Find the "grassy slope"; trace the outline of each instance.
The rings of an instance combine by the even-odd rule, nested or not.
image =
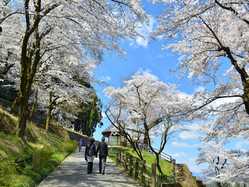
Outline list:
[[[156,162],[156,160],[155,156],[147,151],[143,151],[144,160],[146,160],[146,163],[148,170],[147,172],[150,176],[151,172],[151,167],[152,163]],[[168,176],[172,176],[173,174],[173,165],[169,162],[166,160],[160,160],[160,164],[162,168],[163,173]],[[122,149],[123,151],[128,153],[132,155],[133,156],[138,158],[135,151],[132,150],[134,149],[128,148],[121,148],[115,147],[117,148],[112,148],[110,153],[110,157],[114,157],[116,156],[115,153],[116,153],[118,149]]]
[[[46,176],[58,166],[63,159],[70,153],[75,150],[76,146],[75,142],[69,140],[67,133],[60,132],[60,134],[48,133],[42,129],[38,128],[36,125],[29,123],[28,128],[28,144],[24,144],[16,135],[17,123],[17,118],[9,114],[0,108],[0,187],[31,187],[38,183]]]
[[[176,170],[177,180],[178,186],[185,187],[198,187],[196,180],[192,175],[192,173],[191,173],[186,165],[180,165],[182,166],[177,165],[177,172]],[[111,148],[109,156],[113,159],[116,159],[116,154],[118,150],[122,150],[123,152],[127,152],[133,156],[138,158],[138,157],[135,152],[131,148],[119,147],[118,146],[116,147]],[[151,164],[155,162],[156,161],[155,156],[151,153],[147,151],[143,151],[143,155],[145,160],[146,160],[147,166],[147,172],[150,176],[151,172]],[[168,176],[172,176],[173,174],[173,165],[169,162],[166,160],[160,160],[160,163],[163,173]]]

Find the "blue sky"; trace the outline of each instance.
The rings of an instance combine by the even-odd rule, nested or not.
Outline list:
[[[126,56],[119,56],[113,53],[109,53],[104,56],[104,60],[102,64],[96,68],[95,75],[96,79],[101,80],[105,80],[108,85],[112,86],[116,87],[120,87],[123,85],[123,81],[129,78],[133,74],[139,70],[145,70],[159,77],[163,81],[169,83],[177,84],[179,90],[191,94],[199,86],[194,85],[192,81],[185,78],[180,80],[175,72],[173,74],[171,70],[176,68],[177,60],[178,56],[177,56],[169,51],[162,51],[161,48],[162,43],[159,41],[154,41],[147,46],[147,47],[135,45],[130,45],[130,42],[126,41],[123,47],[126,50],[127,54]],[[193,160],[197,157],[198,151],[198,140],[196,140],[196,132],[191,133],[187,132],[182,132],[182,133],[171,138],[169,142],[166,146],[165,152],[172,155],[176,158],[178,163],[186,163],[195,174],[200,173],[200,167],[197,167]],[[95,88],[99,97],[100,97],[104,107],[108,103],[108,99],[103,92],[104,89],[107,85],[95,85]],[[108,120],[105,118],[102,120],[105,125],[101,128],[97,128],[97,129],[94,135],[96,139],[101,139],[101,133],[109,124]]]
[[[108,103],[108,99],[103,92],[104,88],[108,85],[117,87],[121,87],[124,80],[128,79],[133,74],[139,70],[145,70],[159,77],[163,82],[176,84],[179,90],[190,94],[199,87],[186,78],[178,78],[177,74],[173,72],[177,67],[178,56],[169,50],[162,50],[162,46],[167,42],[160,40],[147,42],[147,40],[142,40],[141,38],[136,41],[127,40],[121,42],[121,47],[126,51],[126,55],[122,56],[118,55],[113,52],[107,52],[104,56],[103,63],[98,66],[95,71],[95,78],[98,80],[106,80],[107,85],[95,85],[96,92],[101,99],[104,107]],[[172,155],[176,159],[178,163],[185,163],[190,167],[191,171],[197,175],[199,175],[201,167],[195,164],[195,160],[198,154],[198,147],[197,132],[182,132],[172,137],[166,146],[165,152]],[[156,6],[144,1],[144,7],[148,13],[152,16],[150,25],[146,29],[151,30],[156,24],[155,17],[160,14],[163,8],[162,6]],[[101,139],[101,133],[109,124],[107,119],[103,118],[104,127],[97,129],[94,135],[96,139]],[[142,31],[146,36],[146,31]],[[159,143],[156,139],[155,144]]]

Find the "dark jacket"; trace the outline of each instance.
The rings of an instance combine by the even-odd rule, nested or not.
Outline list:
[[[97,152],[99,152],[99,157],[107,157],[108,155],[108,145],[104,142],[100,142],[97,149]]]
[[[83,138],[80,138],[79,143],[80,146],[85,146],[85,142]]]
[[[93,156],[97,156],[96,147],[94,143],[92,144],[87,144],[85,151],[85,159],[87,156],[91,156],[89,157]]]

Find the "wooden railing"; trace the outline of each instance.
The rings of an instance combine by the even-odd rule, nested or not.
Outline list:
[[[167,154],[168,153],[161,152],[160,157],[161,158],[166,160],[170,162],[175,162],[172,156]],[[159,150],[155,148],[154,149],[155,151],[159,152]]]
[[[133,177],[135,179],[140,182],[143,187],[157,187],[162,185],[166,181],[170,179],[171,183],[175,183],[175,179],[174,176],[170,177],[166,176],[160,177],[157,174],[157,170],[156,163],[153,163],[151,166],[147,164],[145,160],[140,160],[137,158],[128,153],[120,152],[118,152],[116,156],[116,161],[117,165],[122,165],[124,169],[128,172],[129,176]]]

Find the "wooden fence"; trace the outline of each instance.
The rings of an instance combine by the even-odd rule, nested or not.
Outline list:
[[[173,186],[175,183],[175,178],[174,176],[170,177],[166,176],[160,177],[157,174],[157,170],[156,163],[153,163],[151,166],[147,165],[146,161],[142,161],[128,153],[120,152],[118,152],[116,156],[116,161],[117,165],[122,165],[124,169],[128,172],[129,176],[133,177],[135,179],[140,182],[142,186],[147,187],[152,187],[165,186],[166,181],[167,182],[167,186]]]

